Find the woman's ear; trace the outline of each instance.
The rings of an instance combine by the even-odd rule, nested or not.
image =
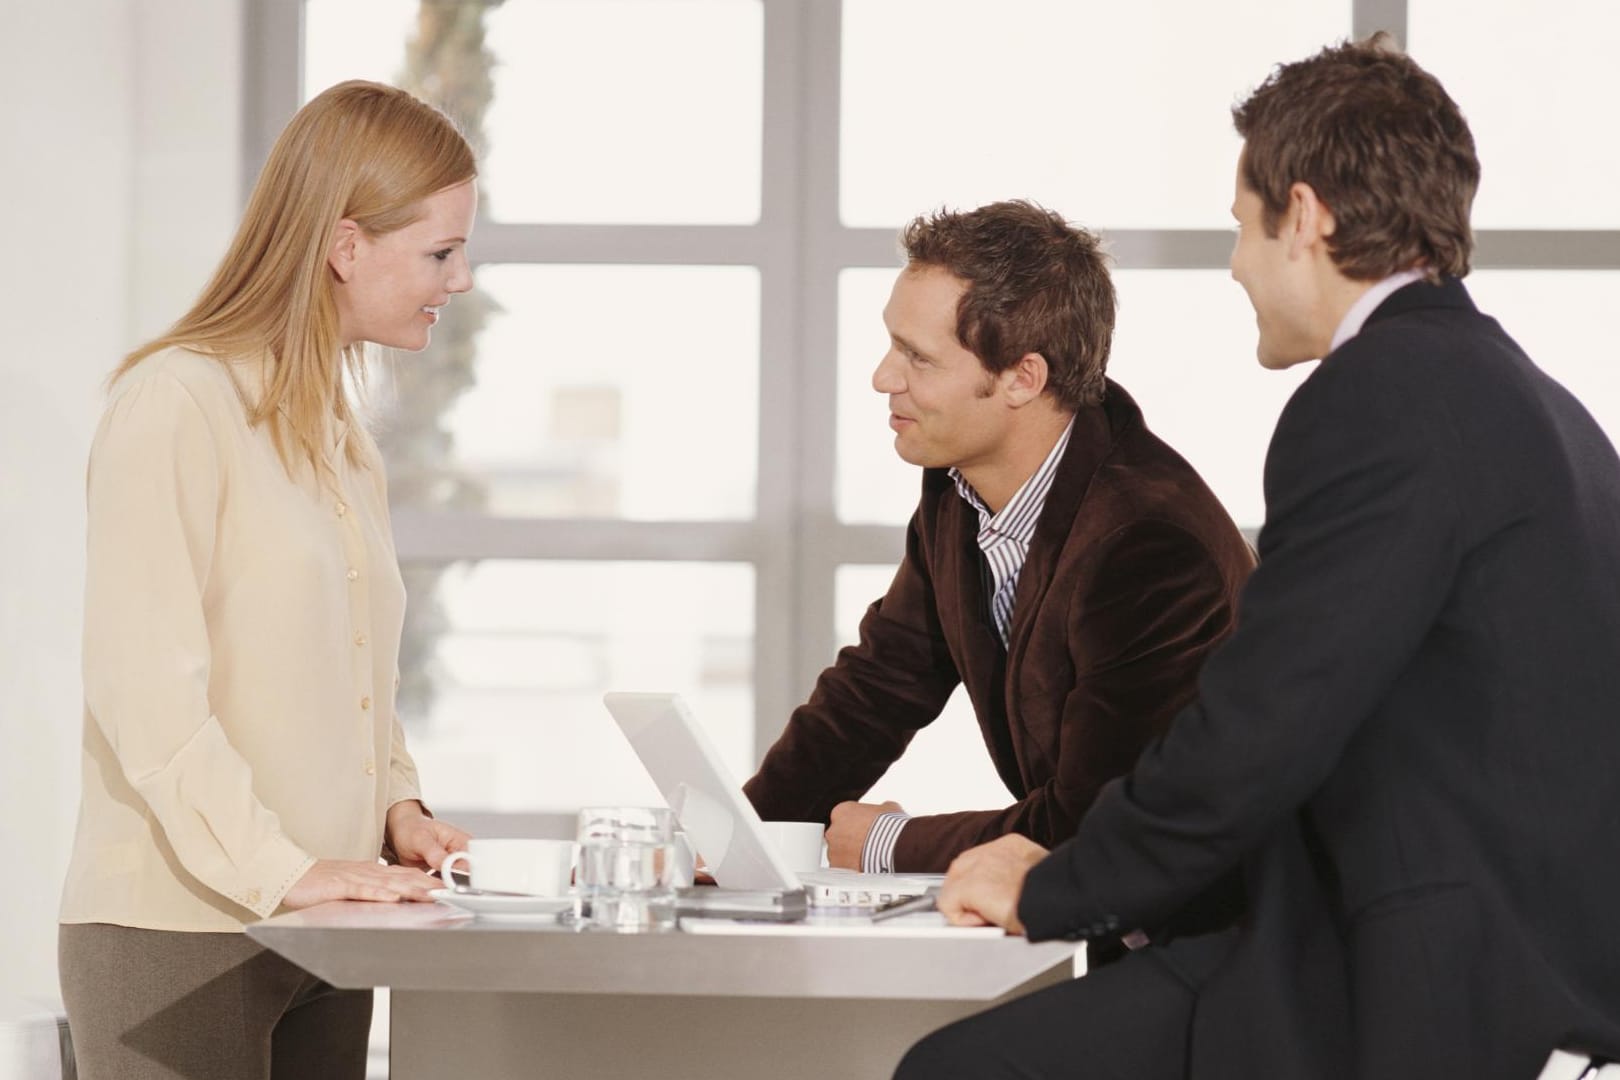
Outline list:
[[[342,219],[338,224],[333,243],[328,255],[329,266],[340,281],[346,283],[352,277],[359,254],[359,248],[362,235],[360,228],[352,219]]]

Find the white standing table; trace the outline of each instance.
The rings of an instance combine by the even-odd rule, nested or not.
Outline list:
[[[926,1032],[1000,1002],[1072,976],[1075,945],[973,935],[916,937],[882,934],[737,936],[675,932],[641,935],[582,932],[560,923],[484,921],[439,904],[386,905],[346,902],[281,915],[248,927],[249,937],[340,988],[391,987],[391,1080],[535,1078],[539,1080],[717,1080],[887,1080],[906,1049]]]

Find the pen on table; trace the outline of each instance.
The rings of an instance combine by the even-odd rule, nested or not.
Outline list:
[[[923,894],[888,904],[874,911],[870,917],[873,922],[882,921],[904,915],[937,910],[938,888],[931,888]]]

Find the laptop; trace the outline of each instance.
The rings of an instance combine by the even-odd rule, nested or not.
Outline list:
[[[759,816],[680,696],[667,693],[607,693],[603,701],[720,887],[781,896],[802,891],[812,906],[868,909],[923,893],[943,882],[942,874],[870,874],[834,869],[796,874],[767,840]]]

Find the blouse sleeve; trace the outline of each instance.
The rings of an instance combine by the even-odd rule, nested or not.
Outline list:
[[[149,807],[182,866],[203,884],[264,918],[315,860],[283,834],[278,817],[254,796],[252,768],[231,744],[209,704],[210,643],[202,597],[212,569],[222,479],[217,453],[203,409],[177,379],[156,373],[125,387],[109,406],[93,443],[87,484],[88,530],[84,655],[85,694],[89,711],[114,751],[124,777]]]
[[[404,734],[396,706],[392,720],[389,783],[387,806],[391,807],[400,802],[414,799],[422,802],[417,768],[406,746]],[[399,677],[396,672],[396,702]],[[423,801],[423,810],[431,815]]]

